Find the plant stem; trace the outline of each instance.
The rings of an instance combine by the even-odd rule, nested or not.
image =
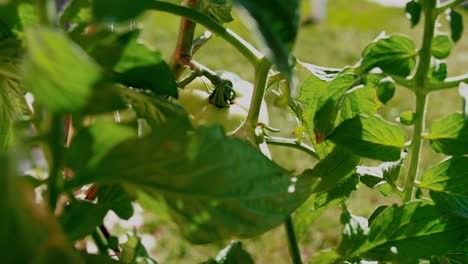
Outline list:
[[[264,138],[266,143],[270,145],[284,146],[289,147],[295,148],[304,152],[308,154],[317,159],[320,159],[314,148],[302,142],[299,142],[293,139],[282,138],[278,137],[265,136]]]
[[[428,91],[427,87],[428,81],[427,75],[431,64],[431,49],[437,15],[434,11],[436,6],[436,0],[428,0],[424,3],[423,8],[425,17],[423,39],[422,46],[419,53],[420,55],[418,66],[415,76],[414,75],[416,102],[416,109],[414,118],[415,124],[411,146],[411,158],[408,175],[406,180],[405,189],[404,202],[410,201],[413,197],[414,191],[414,183],[417,178],[422,146],[422,134],[424,130],[427,96]]]
[[[429,91],[435,91],[453,88],[459,87],[460,83],[468,83],[468,74],[463,74],[465,75],[456,76],[447,78],[445,81],[441,82],[433,82],[429,83]]]
[[[446,9],[451,8],[460,4],[464,2],[466,0],[453,0],[445,3],[441,6],[436,9],[436,11],[438,14],[443,13]]]
[[[413,186],[417,176],[418,172],[420,158],[422,146],[422,134],[424,130],[425,116],[426,109],[427,95],[424,94],[420,95],[418,94],[416,97],[416,110],[414,118],[415,122],[415,127],[414,127],[412,143],[411,148],[411,158],[408,176],[406,180],[404,199],[405,202],[409,201],[413,198],[414,190]]]
[[[51,123],[50,129],[48,133],[48,144],[51,156],[49,165],[50,167],[50,173],[48,179],[48,191],[49,205],[52,211],[54,211],[56,207],[58,197],[61,192],[63,188],[63,178],[61,174],[62,173],[61,169],[63,152],[63,144],[65,136],[64,127],[63,125],[64,123],[62,116],[59,114],[52,114]]]
[[[271,67],[271,63],[267,58],[263,57],[256,66],[255,70],[254,91],[251,99],[249,111],[246,120],[246,124],[253,128],[257,125],[260,111],[262,103],[269,71]]]
[[[196,23],[184,17],[181,17],[178,36],[177,44],[170,62],[170,66],[177,79],[182,72],[182,66],[187,65],[190,61],[192,57],[192,46],[196,25]],[[197,6],[197,0],[184,0],[181,5],[188,8],[193,8]]]
[[[391,78],[398,84],[406,88],[413,89],[414,85],[414,83],[410,80],[409,80],[404,77],[399,76],[395,75],[390,75]]]
[[[92,233],[92,237],[100,253],[107,254],[107,242],[103,236],[100,232],[100,230],[96,228],[96,230]]]
[[[209,30],[218,35],[233,46],[245,57],[254,65],[257,65],[264,55],[256,49],[249,43],[243,39],[231,30],[226,28],[222,25],[213,19],[203,14],[192,9],[173,4],[167,2],[159,1],[152,1],[149,8],[155,10],[170,13],[176,15],[185,17],[199,24],[205,26]]]
[[[288,244],[289,252],[293,262],[293,264],[302,264],[302,258],[301,260],[300,250],[298,245],[293,223],[292,217],[291,216],[286,220],[285,224],[285,228],[288,239]]]

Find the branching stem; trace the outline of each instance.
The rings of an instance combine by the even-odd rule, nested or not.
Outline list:
[[[233,46],[247,59],[254,65],[257,65],[264,55],[256,49],[253,46],[231,30],[226,28],[222,25],[213,19],[201,13],[189,8],[184,7],[174,4],[162,1],[152,1],[151,4],[148,8],[159,11],[165,12],[184,17],[205,27],[222,38]]]
[[[414,193],[414,183],[417,178],[422,146],[422,133],[424,132],[426,108],[428,89],[428,72],[430,68],[431,60],[431,49],[435,28],[435,22],[437,18],[437,13],[435,12],[436,0],[429,0],[424,3],[423,8],[425,18],[423,38],[422,46],[419,52],[420,56],[417,70],[413,80],[415,84],[414,90],[416,97],[416,109],[414,118],[415,124],[411,146],[411,158],[408,175],[406,179],[404,201],[406,202],[412,200]]]
[[[188,64],[191,60],[192,56],[192,47],[196,25],[196,23],[190,20],[185,17],[181,17],[178,38],[176,46],[170,62],[170,66],[177,79],[182,72],[183,66]],[[188,8],[193,8],[197,6],[197,0],[184,0],[181,5]]]

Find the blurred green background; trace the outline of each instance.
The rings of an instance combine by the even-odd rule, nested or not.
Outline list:
[[[299,60],[329,67],[342,67],[355,64],[359,60],[362,49],[383,31],[389,34],[395,33],[408,35],[420,46],[422,29],[420,25],[412,29],[405,15],[403,8],[387,7],[364,0],[330,0],[328,6],[328,16],[324,23],[302,27],[297,40],[294,53]],[[145,215],[148,223],[142,232],[152,234],[156,239],[152,254],[159,263],[198,263],[216,255],[219,250],[226,245],[228,241],[219,245],[197,246],[190,245],[178,235],[176,227],[163,222],[153,215]],[[232,71],[249,81],[253,80],[253,69],[244,58],[220,38],[215,36],[195,56],[196,60],[214,70],[222,69]],[[319,250],[335,246],[339,243],[341,228],[339,221],[340,208],[336,207],[328,210],[317,220],[307,236],[300,243],[304,261]],[[149,13],[142,19],[143,31],[143,39],[169,59],[173,51],[178,30],[179,18],[161,13]],[[244,240],[244,245],[258,263],[290,263],[285,235],[282,225],[257,238]],[[355,215],[368,216],[378,205],[399,202],[398,196],[383,197],[377,190],[371,190],[361,185],[349,201],[349,207]],[[462,109],[462,101],[456,88],[448,91],[433,93],[430,98],[428,113],[428,126],[431,121]],[[271,147],[275,161],[289,169],[299,171],[313,167],[315,160],[296,150],[279,147]],[[393,122],[401,112],[413,109],[414,101],[413,95],[403,88],[398,88],[395,96],[379,113],[388,120]],[[454,48],[448,62],[449,76],[468,72],[468,32]],[[292,132],[296,125],[294,120],[287,109],[274,107],[270,105],[271,126],[281,128],[281,136],[294,137]],[[235,21],[227,26],[252,43],[258,44],[255,34],[242,23],[242,19],[239,12],[235,12]],[[440,161],[442,157],[430,149],[426,143],[421,168],[426,168]],[[446,21],[442,19],[438,30],[448,32]],[[464,10],[465,28],[468,29],[468,13]],[[303,1],[303,14],[308,10],[307,1]],[[275,96],[271,93],[267,93],[267,101],[272,101]],[[306,76],[306,72],[297,72],[300,79]],[[198,27],[198,33],[203,32],[204,28]],[[409,136],[412,128],[407,128]]]

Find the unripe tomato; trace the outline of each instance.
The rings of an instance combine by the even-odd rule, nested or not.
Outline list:
[[[185,87],[179,91],[179,98],[175,101],[182,105],[189,113],[194,126],[216,124],[222,125],[227,135],[230,135],[236,132],[242,125],[245,121],[247,116],[253,91],[253,85],[249,82],[243,80],[233,73],[224,72],[219,76],[231,81],[236,94],[232,103],[226,108],[220,108],[210,103],[209,98],[214,89],[214,87],[206,77],[198,77]],[[268,125],[268,114],[266,105],[263,100],[259,117],[259,121]]]

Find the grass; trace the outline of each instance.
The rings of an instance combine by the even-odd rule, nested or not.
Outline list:
[[[341,67],[354,64],[359,60],[362,49],[383,31],[389,33],[401,33],[412,37],[419,47],[421,36],[421,26],[411,29],[402,9],[385,7],[362,0],[351,1],[345,0],[335,0],[329,2],[329,16],[323,24],[301,28],[294,51],[295,55],[303,61],[331,67]],[[216,255],[218,250],[225,245],[191,246],[177,234],[176,228],[159,221],[156,217],[148,231],[156,235],[156,246],[153,251],[156,259],[161,263],[196,263]],[[247,80],[253,80],[253,70],[246,60],[220,38],[214,37],[194,58],[212,69],[222,69],[232,71]],[[339,223],[340,208],[331,208],[316,221],[309,234],[300,244],[304,260],[322,249],[335,246],[339,243],[341,227]],[[284,231],[282,225],[257,238],[244,240],[246,247],[258,263],[290,263]],[[147,27],[143,30],[143,38],[150,44],[162,52],[166,59],[170,58],[177,34],[178,19],[170,15],[158,13],[150,13],[144,19],[144,23]],[[353,193],[348,205],[356,215],[368,216],[378,205],[399,202],[394,196],[384,197],[375,190],[360,186],[359,190]],[[431,121],[457,111],[461,111],[462,102],[455,89],[448,91],[439,92],[430,97],[428,116],[429,125]],[[271,147],[275,161],[287,168],[298,171],[312,167],[315,161],[298,151],[279,147]],[[403,88],[399,88],[394,98],[379,113],[388,120],[394,121],[402,111],[413,110],[414,96]],[[448,61],[450,75],[462,74],[468,67],[468,39],[466,35],[457,45]],[[271,126],[284,128],[281,135],[290,136],[295,125],[294,121],[285,109],[270,107]],[[426,168],[440,161],[442,156],[435,153],[425,144],[421,168]],[[255,39],[241,22],[242,18],[236,17],[236,21],[228,25],[232,29],[248,40],[255,43]],[[268,93],[267,98],[271,100],[273,96]],[[446,27],[440,30],[449,31]],[[304,72],[298,75],[304,77]],[[466,21],[464,28],[468,28]],[[199,27],[198,32],[203,32]],[[408,134],[412,131],[408,128]]]

